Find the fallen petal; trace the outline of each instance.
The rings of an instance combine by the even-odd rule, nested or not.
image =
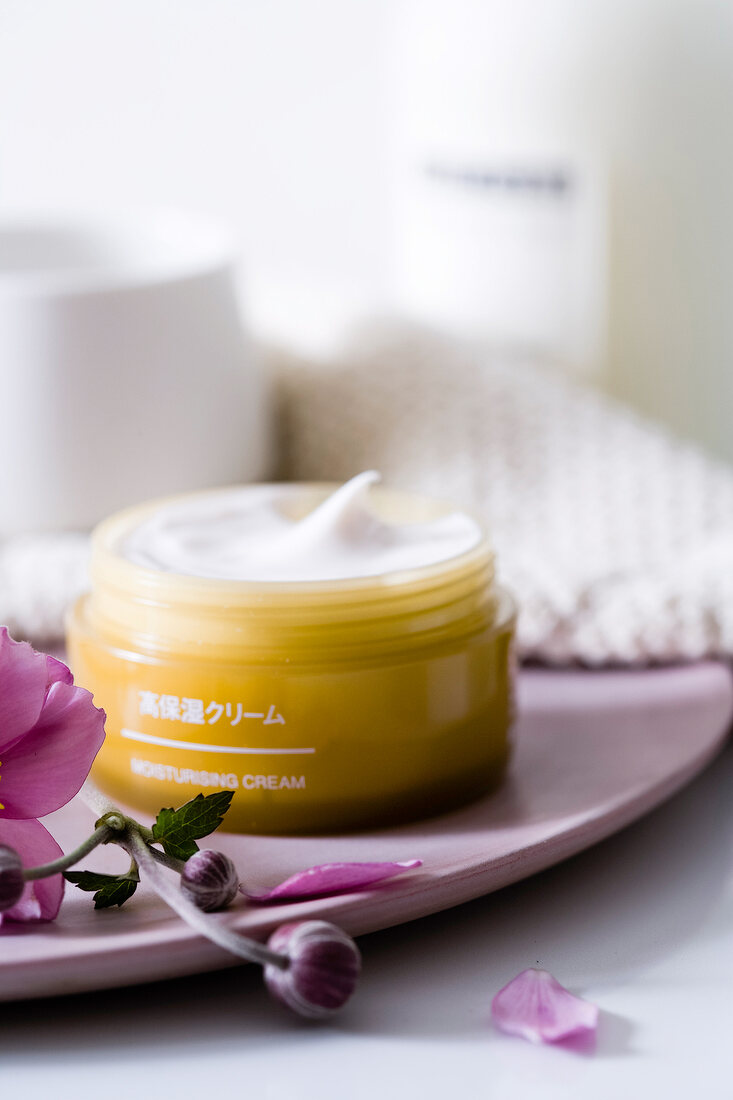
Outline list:
[[[583,1035],[594,1034],[597,1028],[599,1012],[596,1006],[573,995],[567,990],[547,971],[531,968],[522,972],[498,992],[493,999],[491,1008],[494,1024],[504,1032],[521,1036],[533,1042],[556,1042]]]
[[[316,866],[295,874],[265,893],[253,895],[243,891],[250,901],[261,903],[301,900],[351,892],[370,886],[422,865],[420,859],[398,862],[332,863]]]

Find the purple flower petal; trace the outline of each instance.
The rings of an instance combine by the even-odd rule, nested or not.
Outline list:
[[[50,685],[38,722],[28,732],[3,752],[0,768],[0,799],[4,808],[0,810],[0,822],[7,818],[34,818],[43,816],[65,805],[79,790],[104,739],[105,713],[93,706],[90,692],[58,680]],[[44,681],[45,693],[46,659],[41,656]]]
[[[25,867],[37,866],[54,860],[63,854],[62,849],[43,825],[36,820],[18,821],[0,818],[0,843],[6,844],[17,851]],[[14,906],[0,915],[0,925],[3,918],[16,921],[53,920],[59,912],[64,890],[64,879],[58,874],[28,884],[20,901]]]
[[[38,653],[27,643],[14,641],[9,635],[6,627],[0,627],[0,761],[4,758],[2,752],[34,726],[41,712],[48,682],[48,669],[45,655]]]
[[[251,901],[261,903],[294,901],[352,892],[375,884],[421,865],[423,861],[417,859],[401,862],[330,863],[316,866],[295,874],[265,893],[254,895],[242,891]]]
[[[498,992],[492,1002],[491,1008],[493,1021],[498,1028],[507,1033],[521,1036],[533,1042],[556,1042],[577,1037],[596,1034],[599,1008],[569,993],[548,971],[531,968],[522,972]]]
[[[50,655],[45,655],[47,666],[47,687],[56,682],[61,682],[72,685],[74,681],[71,671],[65,664],[56,658]]]

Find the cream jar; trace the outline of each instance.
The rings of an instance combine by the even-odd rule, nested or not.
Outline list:
[[[341,487],[307,484],[239,487],[158,501],[118,513],[98,526],[93,538],[92,591],[78,602],[69,621],[68,644],[73,672],[108,713],[107,737],[92,774],[102,790],[134,808],[150,812],[220,788],[235,792],[226,823],[231,830],[259,833],[300,833],[368,828],[434,814],[472,799],[498,784],[507,763],[512,713],[512,644],[515,614],[511,599],[495,585],[493,554],[478,523],[442,502],[373,485],[378,475],[367,473]]]

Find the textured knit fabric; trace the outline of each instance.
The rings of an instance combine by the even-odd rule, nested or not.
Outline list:
[[[552,663],[633,664],[733,655],[733,472],[594,392],[576,386],[554,370],[410,328],[372,329],[350,349],[328,363],[271,355],[279,398],[282,477],[342,481],[367,468],[377,468],[389,485],[447,497],[478,512],[488,524],[498,554],[500,576],[520,600],[519,649],[521,656]],[[62,638],[64,611],[84,585],[89,540],[80,534],[13,538],[0,545],[0,619],[18,636],[49,644]]]
[[[55,646],[63,639],[65,615],[70,605],[87,586],[87,561],[89,550],[89,536],[73,533],[16,536],[0,542],[0,623],[7,625],[13,637],[28,639],[38,644]]]
[[[500,576],[518,598],[521,610],[518,629],[519,655],[552,663],[635,664],[733,654],[733,472],[597,393],[571,383],[557,371],[404,327],[371,334],[334,362],[323,364],[281,359],[279,366],[284,478],[344,480],[361,470],[376,467],[390,485],[445,496],[476,511],[487,523],[498,554]]]

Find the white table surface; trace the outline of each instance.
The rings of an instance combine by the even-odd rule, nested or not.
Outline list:
[[[692,786],[633,827],[551,871],[461,908],[361,939],[365,971],[355,998],[339,1018],[325,1026],[301,1023],[268,1002],[256,967],[249,967],[101,994],[0,1006],[0,1088],[25,1100],[100,1097],[151,1100],[245,1096],[265,1100],[389,1100],[397,1098],[489,1097],[493,1100],[552,1097],[600,1100],[650,1096],[730,1100],[733,1095],[733,747],[729,747]],[[491,995],[520,970],[533,964],[547,968],[569,988],[596,1002],[602,1009],[598,1043],[592,1055],[533,1045],[497,1034],[488,1020]]]

